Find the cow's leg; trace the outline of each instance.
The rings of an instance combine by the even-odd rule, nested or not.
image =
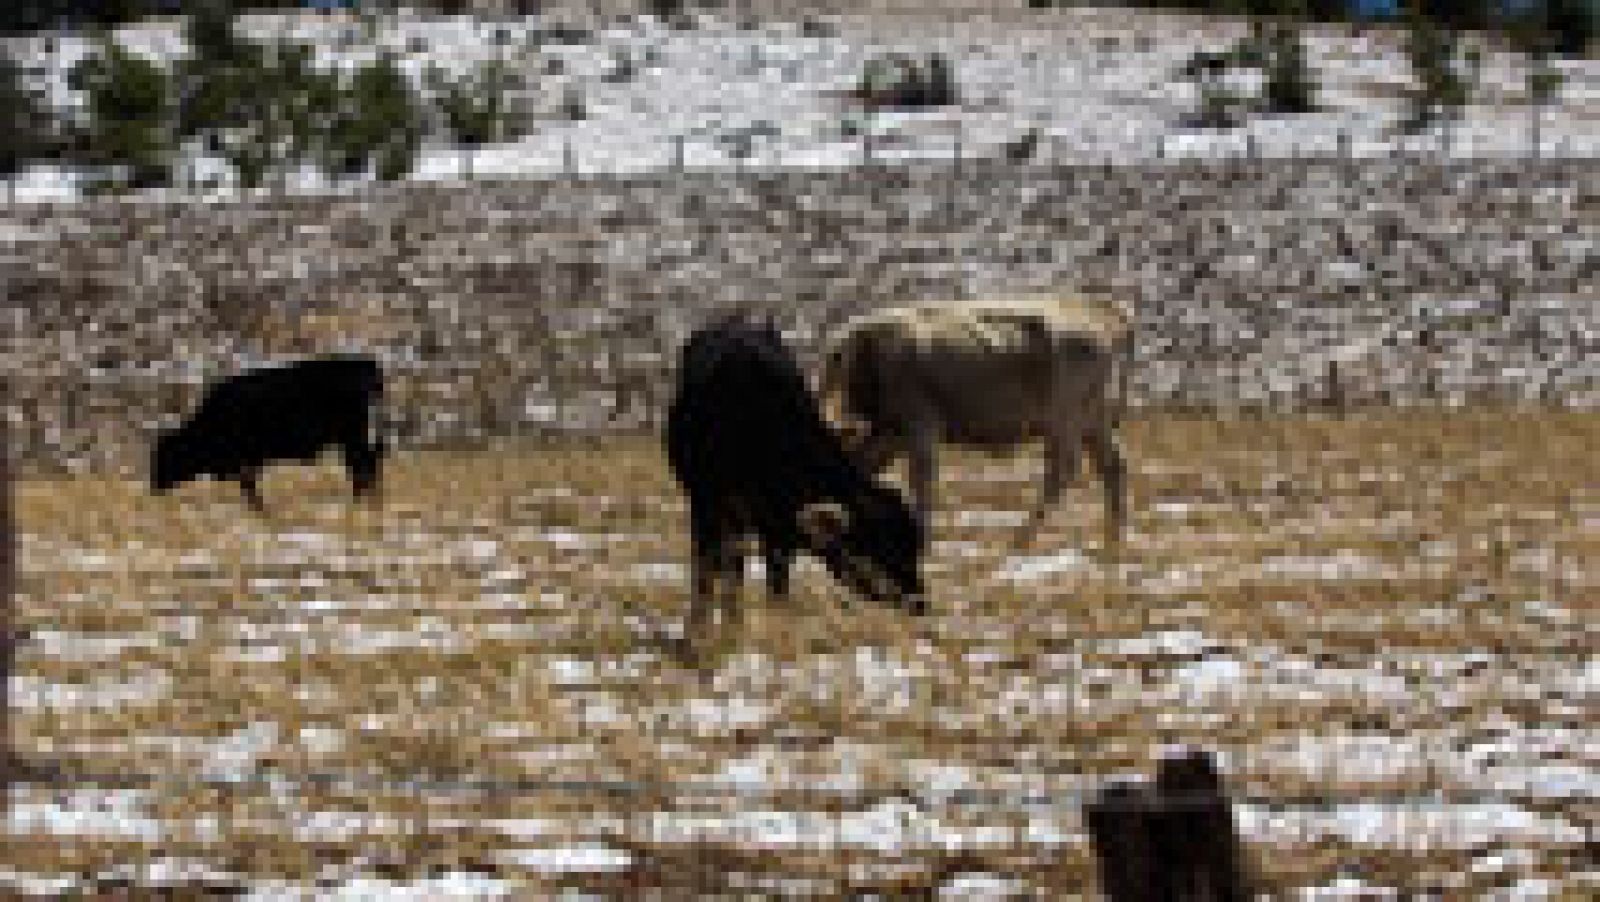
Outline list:
[[[1105,543],[1108,551],[1120,543],[1125,526],[1126,463],[1119,439],[1108,426],[1103,426],[1087,436],[1085,444],[1093,460],[1103,486],[1105,505]]]
[[[787,602],[790,583],[790,573],[795,549],[768,542],[764,548],[768,590],[772,597]]]
[[[937,436],[933,430],[924,428],[916,430],[910,442],[908,475],[911,491],[917,507],[916,513],[923,535],[931,540],[932,514],[935,502],[936,462]]]
[[[721,543],[718,566],[722,577],[719,587],[719,604],[722,622],[730,626],[742,620],[741,596],[746,570],[746,556],[749,540],[742,538],[736,541]]]
[[[1013,543],[1014,550],[1019,550],[1030,545],[1050,511],[1058,504],[1066,487],[1075,481],[1079,466],[1077,449],[1079,441],[1053,435],[1045,443],[1045,464],[1040,496],[1034,509],[1014,536]]]
[[[382,453],[381,443],[362,433],[345,439],[341,444],[343,461],[352,483],[353,493],[356,497],[375,498],[379,487]]]
[[[266,514],[265,507],[259,492],[258,484],[260,473],[260,467],[247,467],[240,470],[235,478],[239,485],[249,507],[258,514]]]
[[[714,520],[698,511],[691,501],[691,570],[692,594],[689,611],[685,621],[684,638],[688,642],[703,629],[720,581],[718,571],[722,540]]]

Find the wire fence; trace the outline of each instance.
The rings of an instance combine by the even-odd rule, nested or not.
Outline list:
[[[810,785],[733,785],[713,780],[667,782],[546,778],[493,779],[489,778],[391,778],[323,772],[294,774],[260,773],[205,775],[171,773],[105,772],[60,773],[42,765],[23,765],[16,782],[25,785],[106,789],[253,789],[278,792],[289,786],[345,793],[532,795],[584,795],[683,801],[785,802],[826,806],[898,799],[917,806],[992,808],[1076,808],[1097,799],[1106,785],[1143,782],[1129,777],[1084,781],[1082,788],[1031,792],[974,788],[934,789],[897,785],[832,788]],[[1406,807],[1476,806],[1525,801],[1533,794],[1512,791],[1438,787],[1401,790],[1327,791],[1262,794],[1245,789],[1228,793],[1231,803],[1268,808],[1326,808],[1344,805],[1382,805]],[[1135,808],[1176,807],[1207,801],[1211,796],[1165,795],[1161,800],[1131,799],[1125,804]]]
[[[1579,141],[1566,134],[1551,136],[1536,128],[1465,133],[1449,125],[1418,134],[1359,134],[1349,127],[1310,135],[1258,133],[1254,131],[1152,131],[1124,140],[1086,144],[1036,127],[1002,140],[971,134],[965,126],[932,141],[863,132],[850,139],[807,146],[754,140],[750,132],[696,140],[682,134],[620,144],[570,134],[516,147],[435,147],[423,149],[405,181],[542,180],[719,173],[735,177],[744,173],[947,165],[958,175],[966,163],[1003,162],[1019,167],[1072,165],[1121,166],[1187,162],[1336,160],[1357,164],[1404,160],[1435,161],[1588,159],[1600,155],[1600,134]],[[288,197],[359,191],[375,183],[362,177],[333,179],[313,168],[279,169],[255,188],[242,189],[229,178],[204,175],[192,160],[175,165],[168,186],[132,190],[104,180],[87,193],[166,200],[213,196]],[[6,198],[12,204],[74,200],[97,182],[88,172],[63,169],[37,181],[55,185],[25,189],[19,176],[4,181]]]

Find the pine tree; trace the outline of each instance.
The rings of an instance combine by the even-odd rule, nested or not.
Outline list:
[[[1473,85],[1468,69],[1474,58],[1473,52],[1462,53],[1459,35],[1442,28],[1424,14],[1419,0],[1414,0],[1407,8],[1408,31],[1406,53],[1415,83],[1409,95],[1410,112],[1401,129],[1411,132],[1424,130],[1440,120],[1457,117],[1470,98]]]
[[[88,163],[125,169],[127,184],[136,188],[166,183],[169,176],[172,147],[172,111],[167,74],[158,64],[128,51],[110,40],[103,40],[97,51],[79,63],[69,77],[69,86],[86,93],[87,121],[80,134],[80,146]]]
[[[22,70],[8,53],[0,52],[0,122],[10,123],[11,127],[0,132],[0,177],[7,177],[19,171],[24,164],[47,153],[50,141],[50,120],[37,95],[27,87]]]
[[[1275,29],[1270,40],[1263,91],[1263,103],[1268,110],[1280,113],[1306,113],[1316,109],[1315,96],[1316,86],[1306,61],[1303,41],[1294,26],[1283,25]]]
[[[1600,26],[1600,9],[1590,0],[1544,0],[1541,11],[1542,24],[1551,37],[1551,48],[1553,52],[1567,56],[1583,56],[1595,39],[1597,30]]]
[[[436,105],[444,118],[446,129],[458,143],[471,147],[512,137],[507,92],[514,84],[514,75],[505,61],[496,59],[485,63],[468,76],[452,81],[438,68],[431,69],[429,74],[430,86],[437,93]]]
[[[929,56],[924,70],[928,83],[928,100],[931,105],[938,106],[950,105],[958,101],[958,93],[951,65],[947,58],[941,53],[935,53]]]
[[[409,172],[419,150],[423,128],[421,108],[414,91],[391,55],[386,54],[358,69],[338,94],[338,103],[323,147],[325,164],[334,174],[349,175],[371,166],[379,180],[397,179]]]

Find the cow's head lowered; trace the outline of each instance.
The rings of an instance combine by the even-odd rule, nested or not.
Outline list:
[[[202,468],[190,432],[180,425],[176,428],[160,430],[157,434],[153,444],[150,475],[152,490],[159,495],[202,474]]]
[[[916,615],[927,611],[919,563],[925,546],[922,531],[910,507],[896,491],[875,484],[846,501],[827,501],[810,504],[799,511],[799,528],[811,551],[820,558],[832,575],[853,590],[876,601],[900,604]]]

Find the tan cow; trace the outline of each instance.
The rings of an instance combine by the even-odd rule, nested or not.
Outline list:
[[[1124,403],[1132,335],[1132,313],[1115,302],[1100,299],[1035,297],[1010,300],[924,303],[878,311],[852,319],[828,337],[819,380],[825,410],[847,437],[852,453],[875,473],[902,457],[908,460],[911,489],[925,530],[934,504],[935,448],[941,442],[1000,450],[1025,441],[1042,440],[1046,447],[1045,475],[1039,503],[1015,538],[1020,543],[1031,540],[1047,513],[1077,474],[1079,448],[1086,450],[1099,471],[1105,495],[1107,549],[1120,540],[1125,512],[1125,461],[1115,432]]]

